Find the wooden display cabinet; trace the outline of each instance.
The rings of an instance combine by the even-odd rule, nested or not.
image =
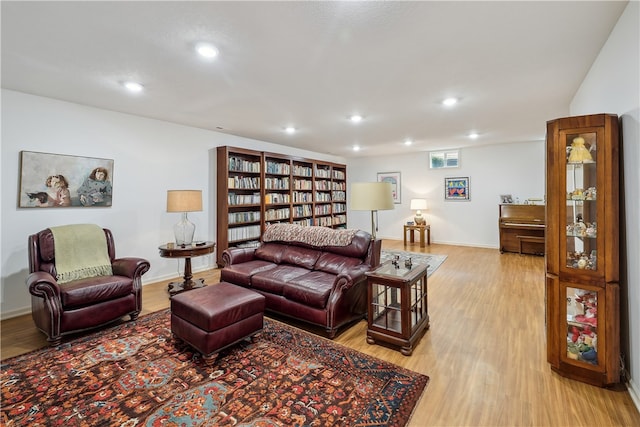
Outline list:
[[[602,387],[613,386],[620,382],[619,247],[619,126],[617,116],[605,114],[556,119],[547,123],[547,153],[546,272],[547,358],[553,370],[561,375]]]

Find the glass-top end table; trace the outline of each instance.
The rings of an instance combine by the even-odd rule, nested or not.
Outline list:
[[[388,261],[367,274],[368,316],[367,343],[372,344],[381,341],[400,347],[400,352],[406,356],[410,356],[416,343],[429,327],[429,322],[427,292],[427,276],[428,264],[424,263],[414,264],[410,267],[405,267],[404,262],[398,262],[396,266],[392,261]]]

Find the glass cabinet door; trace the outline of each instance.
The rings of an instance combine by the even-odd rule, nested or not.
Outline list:
[[[566,322],[565,326],[566,338],[566,351],[563,358],[573,364],[582,363],[597,366],[602,365],[597,355],[603,353],[599,347],[599,341],[604,345],[603,326],[598,324],[598,305],[604,301],[603,292],[601,288],[582,286],[571,284],[564,284],[562,288],[566,297]]]
[[[566,259],[565,265],[567,269],[588,270],[598,270],[598,250],[597,239],[598,235],[597,200],[597,132],[588,132],[584,133],[565,133],[566,167],[566,205],[565,216],[566,242],[565,247]]]

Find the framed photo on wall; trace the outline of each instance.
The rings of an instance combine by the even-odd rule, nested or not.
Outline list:
[[[18,198],[18,208],[87,207],[110,207],[112,203],[112,185],[114,160],[110,159],[95,158],[26,151],[20,151],[20,182]]]
[[[392,192],[394,204],[398,204],[401,203],[401,172],[382,172],[377,174],[377,182],[389,182],[392,186]]]
[[[445,177],[445,181],[444,185],[445,191],[445,200],[466,201],[470,200],[470,177]]]

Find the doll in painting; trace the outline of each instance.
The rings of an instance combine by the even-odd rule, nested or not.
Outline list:
[[[67,179],[62,175],[53,175],[46,178],[45,185],[50,189],[48,192],[48,205],[54,207],[62,207],[71,206],[71,196],[68,187],[69,185]]]
[[[110,201],[112,193],[112,188],[111,183],[108,179],[108,169],[101,167],[96,167],[85,180],[82,185],[78,189],[78,193],[82,206],[105,205]]]

